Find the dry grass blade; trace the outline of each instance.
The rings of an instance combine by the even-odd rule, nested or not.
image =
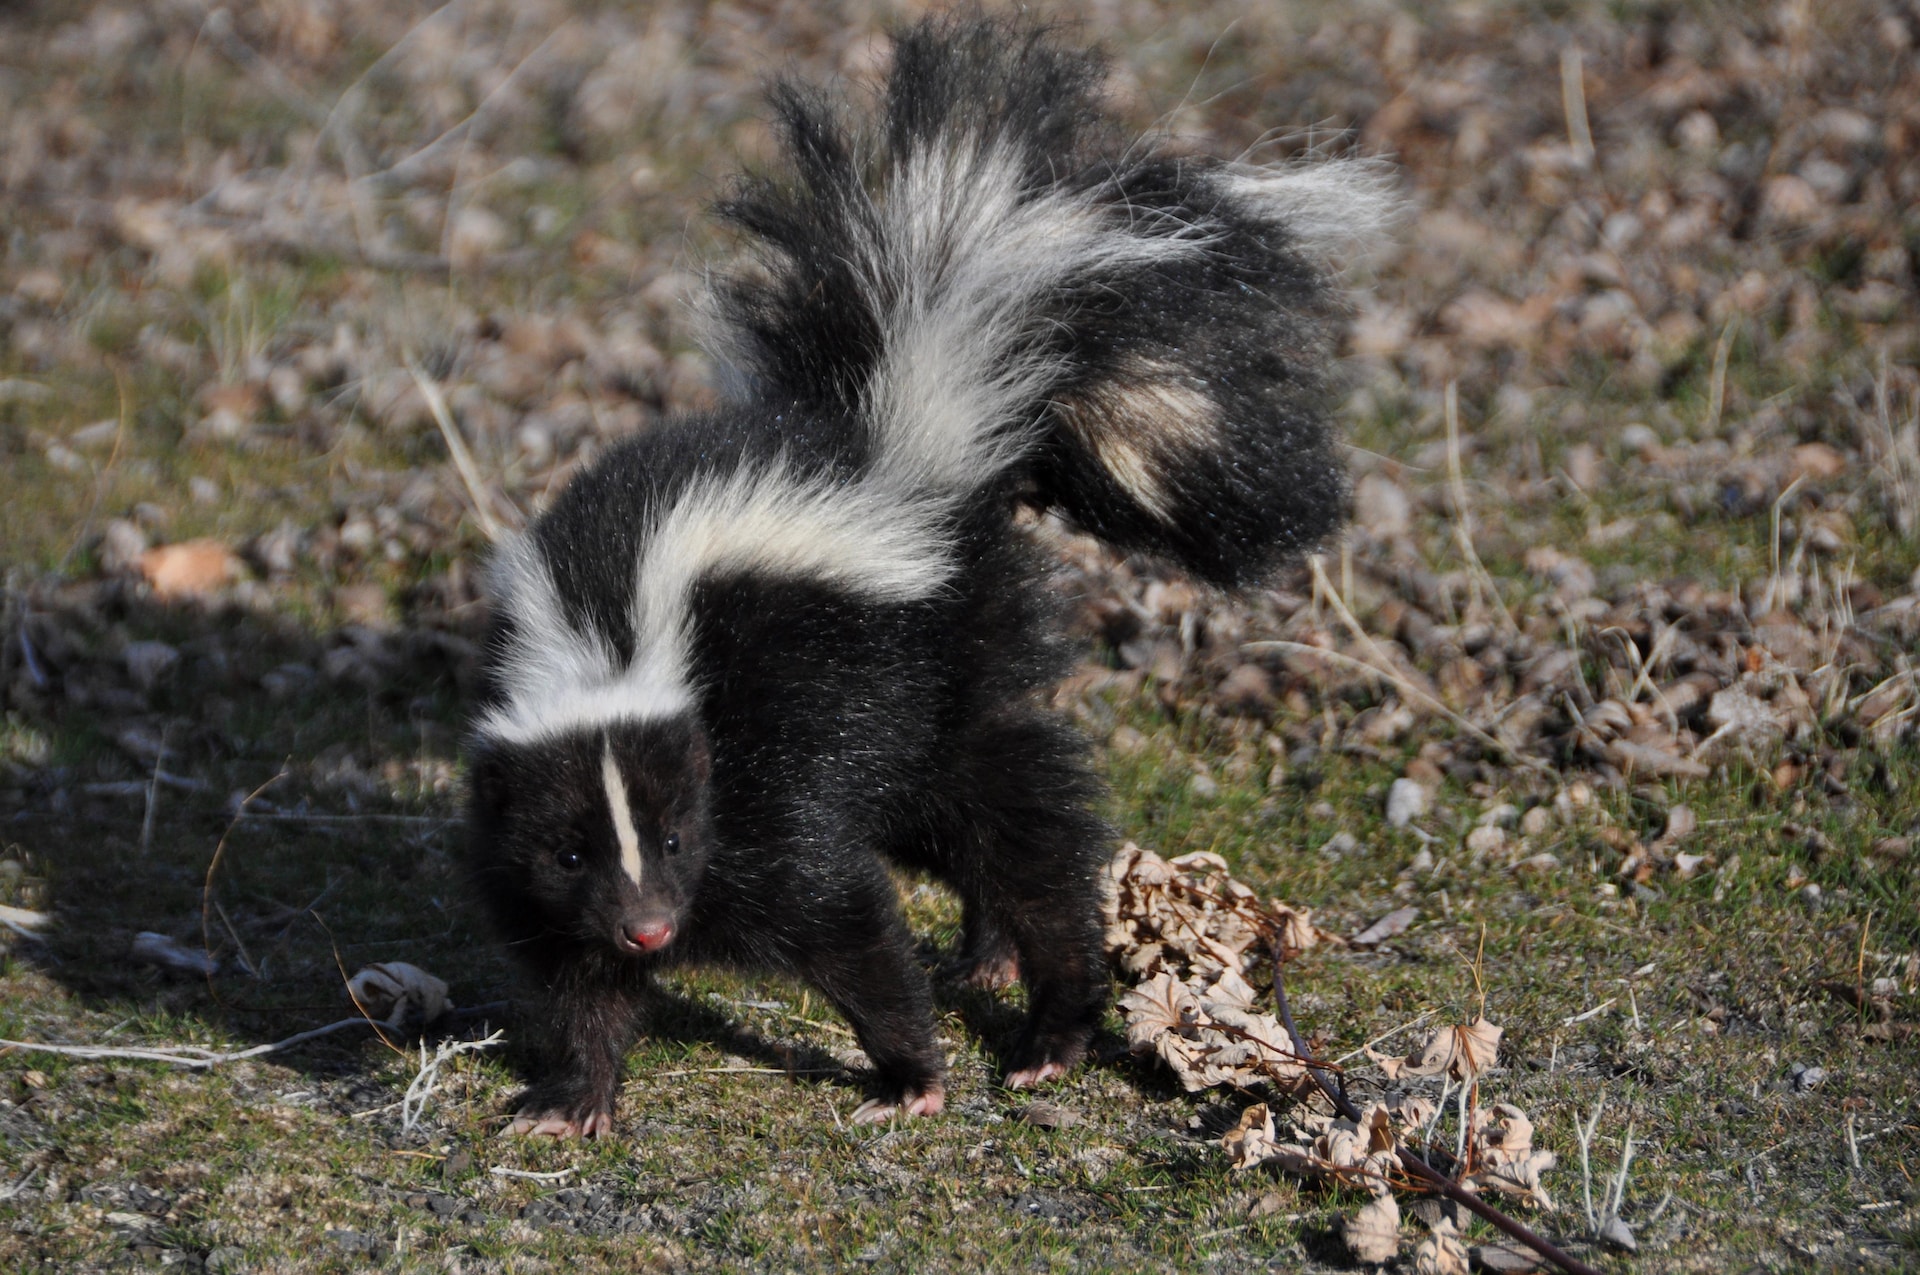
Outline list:
[[[1567,127],[1568,141],[1577,162],[1583,167],[1591,166],[1595,156],[1584,91],[1583,54],[1577,46],[1568,46],[1561,51],[1560,60],[1563,108]]]
[[[436,381],[430,378],[410,354],[405,361],[405,367],[426,400],[430,413],[444,440],[467,493],[470,508],[489,542],[498,543],[506,532],[492,511],[493,491],[480,474],[464,438]]]
[[[1322,659],[1375,676],[1393,685],[1404,695],[1443,717],[1512,763],[1529,769],[1545,771],[1547,767],[1536,759],[1518,754],[1504,741],[1460,715],[1390,667],[1385,667],[1336,651],[1287,640],[1271,639],[1244,644],[1243,649],[1252,651],[1271,650]]]

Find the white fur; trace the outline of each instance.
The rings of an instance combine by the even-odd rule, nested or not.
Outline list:
[[[602,776],[620,852],[622,869],[637,888],[642,885],[643,868],[637,829],[634,823],[626,787],[611,747],[611,740],[603,741]]]
[[[506,742],[525,743],[621,721],[647,721],[684,713],[691,707],[689,602],[698,580],[737,574],[811,580],[878,602],[906,602],[930,596],[946,584],[954,564],[941,534],[946,502],[910,496],[873,481],[850,483],[795,475],[782,463],[692,482],[653,522],[636,566],[634,608],[635,656],[623,666],[606,642],[567,623],[547,563],[534,542],[523,536],[502,546],[493,568],[492,593],[514,625],[500,668],[507,702],[481,717],[479,734]]]
[[[1186,383],[1179,367],[1148,360],[1135,360],[1118,370],[1111,381],[1103,382],[1077,398],[1058,404],[1062,421],[1094,452],[1102,467],[1143,508],[1165,523],[1174,519],[1167,473],[1179,465],[1182,453],[1203,453],[1217,446],[1221,407],[1212,397]]]
[[[741,574],[816,581],[873,601],[898,603],[929,597],[947,582],[953,566],[941,534],[942,504],[889,490],[876,482],[836,483],[819,479],[797,480],[783,464],[747,471],[693,483],[655,525],[638,562],[635,611],[638,663],[663,684],[684,684],[688,671],[687,603],[694,584],[701,578]]]
[[[988,146],[959,138],[944,149],[914,153],[892,176],[881,208],[878,242],[854,246],[871,294],[896,298],[880,323],[887,340],[864,407],[879,436],[876,478],[909,490],[971,488],[1027,452],[1033,422],[1014,419],[1060,371],[1058,357],[1046,352],[1036,325],[1043,300],[1075,274],[1125,265],[1140,266],[1205,250],[1201,234],[1137,235],[1091,196],[1054,192],[1022,196],[1019,154],[1003,143]]]
[[[1336,160],[1306,160],[1266,166],[1243,164],[1227,165],[1216,183],[1251,216],[1282,225],[1312,252],[1360,264],[1386,248],[1408,208],[1393,166],[1382,160],[1353,158]]]
[[[615,652],[596,635],[579,631],[568,622],[544,556],[530,536],[521,535],[501,543],[490,569],[489,593],[513,625],[500,659],[499,676],[507,701],[483,714],[475,729],[483,737],[522,745],[575,730],[600,728],[613,720],[654,720],[684,712],[692,701],[685,687],[648,676],[648,670],[621,670]]]

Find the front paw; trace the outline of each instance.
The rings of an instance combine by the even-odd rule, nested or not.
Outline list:
[[[1016,1065],[1009,1070],[1004,1080],[1006,1088],[1017,1090],[1034,1088],[1066,1077],[1087,1053],[1086,1032],[1073,1031],[1058,1034],[1050,1039],[1031,1042],[1016,1054]]]
[[[884,1124],[897,1116],[921,1116],[937,1114],[944,1108],[945,1088],[938,1080],[921,1086],[907,1089],[892,1099],[871,1099],[861,1104],[851,1116],[855,1124]]]
[[[531,1135],[559,1138],[596,1138],[610,1135],[613,1130],[613,1118],[610,1110],[604,1107],[581,1110],[557,1109],[531,1104],[521,1108],[507,1128],[507,1134],[515,1136]]]

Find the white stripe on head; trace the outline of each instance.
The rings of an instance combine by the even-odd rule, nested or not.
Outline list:
[[[633,820],[626,788],[608,737],[603,743],[602,776],[618,844],[622,868],[638,889],[642,884],[643,871],[638,833]]]
[[[505,701],[486,712],[475,726],[481,736],[506,743],[533,743],[575,730],[598,729],[613,721],[655,719],[685,712],[692,700],[684,686],[620,669],[615,651],[598,635],[580,632],[567,619],[548,565],[533,537],[524,534],[502,543],[489,569],[489,590],[495,605],[512,622],[499,658],[498,674]]]

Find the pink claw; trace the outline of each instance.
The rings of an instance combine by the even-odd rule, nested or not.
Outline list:
[[[1008,1089],[1028,1089],[1064,1077],[1068,1072],[1068,1066],[1056,1061],[1048,1061],[1037,1067],[1025,1068],[1012,1072],[1006,1077],[1005,1084]]]
[[[613,1127],[610,1111],[600,1110],[591,1113],[583,1119],[576,1119],[559,1112],[536,1113],[520,1112],[507,1128],[507,1134],[514,1136],[528,1135],[561,1138],[581,1137],[596,1138],[611,1134]]]
[[[898,1115],[910,1116],[931,1116],[943,1110],[945,1095],[943,1086],[935,1085],[906,1096],[903,1101],[891,1102],[875,1099],[864,1102],[853,1112],[852,1121],[856,1124],[873,1124],[886,1123]]]
[[[962,982],[968,986],[993,991],[1000,991],[1010,987],[1019,980],[1019,968],[1017,957],[1003,956],[983,959],[974,963],[963,975]]]

